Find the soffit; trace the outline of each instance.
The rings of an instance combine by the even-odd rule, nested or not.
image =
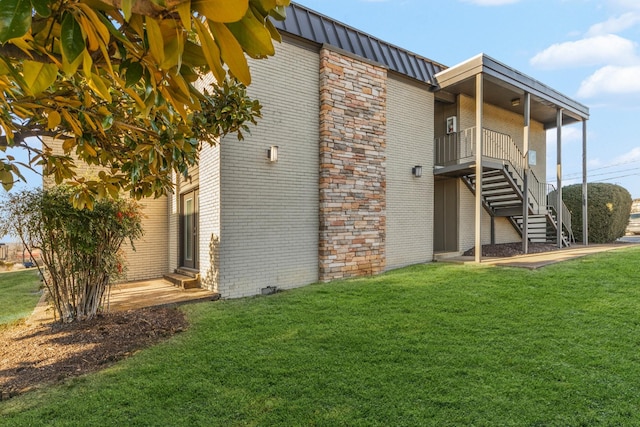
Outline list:
[[[536,80],[485,55],[481,54],[467,61],[442,71],[434,77],[439,90],[447,94],[464,94],[475,98],[475,76],[481,74],[483,78],[485,102],[519,114],[524,116],[524,94],[528,92],[531,96],[531,118],[544,124],[545,128],[554,128],[557,124],[557,109],[563,109],[563,125],[589,119],[589,108],[550,87]],[[511,101],[520,98],[520,105],[514,106]]]

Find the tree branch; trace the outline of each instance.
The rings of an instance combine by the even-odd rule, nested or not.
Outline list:
[[[51,57],[36,51],[30,51],[31,56],[25,52],[21,49],[10,43],[5,44],[0,46],[0,56],[3,56],[7,58],[25,60],[32,60],[37,62],[46,63],[54,63]],[[62,60],[61,56],[53,54],[52,55],[61,62]]]
[[[187,1],[188,0],[166,0],[164,3],[164,7],[159,6],[149,0],[138,0],[133,2],[132,13],[155,18],[162,15],[162,14],[172,10],[178,5]],[[115,8],[121,9],[122,0],[101,0],[102,2]]]
[[[4,149],[10,147],[15,147],[22,148],[36,152],[40,151],[29,145],[26,141],[27,138],[36,138],[40,139],[43,137],[50,137],[58,139],[69,139],[70,137],[51,131],[38,129],[36,130],[24,130],[14,133],[13,143],[9,146],[9,141],[5,135],[0,136],[0,148]]]

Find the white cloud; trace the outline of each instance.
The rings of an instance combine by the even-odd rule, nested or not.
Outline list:
[[[576,143],[582,143],[582,128],[574,126],[562,126],[562,146]],[[553,143],[555,147],[555,144],[557,137],[557,131],[555,128],[547,130],[546,138],[548,143]]]
[[[629,40],[613,34],[609,34],[582,39],[577,41],[554,44],[543,51],[535,55],[529,62],[534,66],[547,69],[554,69],[585,66],[592,66],[605,64],[628,65],[638,61],[635,51],[636,47],[635,43]]]
[[[613,4],[629,10],[634,10],[632,9],[640,10],[640,2],[637,1],[639,0],[613,0],[612,2]]]
[[[640,94],[640,65],[634,66],[606,66],[600,69],[583,81],[578,91],[578,97],[587,98],[592,98],[601,95],[631,95]]]
[[[624,164],[634,163],[640,161],[640,147],[635,147],[626,153],[616,158],[611,164],[625,165]]]
[[[513,4],[518,2],[521,0],[464,0],[462,1],[480,6],[500,6],[509,4]]]
[[[595,24],[588,29],[587,35],[592,37],[600,35],[613,34],[621,32],[636,25],[640,20],[640,13],[636,12],[628,12],[618,17],[609,19],[610,20]]]

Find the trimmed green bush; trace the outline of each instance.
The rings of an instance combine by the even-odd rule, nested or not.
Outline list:
[[[624,235],[631,209],[632,199],[630,193],[624,188],[618,185],[605,183],[588,183],[588,208],[589,242],[594,243],[608,243],[613,242]],[[563,187],[563,200],[572,215],[572,227],[577,242],[583,241],[582,198],[582,184]]]

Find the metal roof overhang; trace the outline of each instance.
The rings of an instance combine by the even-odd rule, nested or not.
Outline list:
[[[438,63],[386,42],[296,3],[292,1],[286,10],[287,17],[285,21],[272,21],[278,30],[320,45],[329,45],[383,66],[391,70],[432,86],[433,76],[446,67]]]
[[[484,54],[480,54],[462,63],[437,73],[434,78],[434,82],[437,86],[436,93],[443,92],[443,99],[446,99],[446,94],[475,96],[475,76],[479,74],[483,75],[484,93],[484,102],[524,115],[524,93],[531,93],[531,118],[543,124],[546,129],[556,128],[557,124],[557,109],[563,109],[563,125],[588,120],[589,116],[589,109],[584,105],[566,96],[552,88]],[[514,106],[511,101],[517,98],[521,99],[519,105]]]

